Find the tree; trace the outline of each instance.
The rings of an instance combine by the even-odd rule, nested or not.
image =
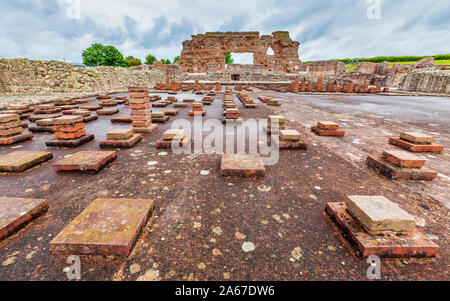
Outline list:
[[[168,64],[166,65],[171,64],[170,60],[168,59],[162,59],[160,61],[164,64]]]
[[[145,64],[147,65],[151,65],[158,60],[157,59],[155,56],[154,56],[150,54],[146,57],[146,59]]]
[[[83,64],[90,66],[118,66],[127,67],[128,63],[118,49],[112,46],[103,46],[102,44],[96,43],[82,52]]]
[[[225,55],[225,60],[226,62],[224,63],[228,64],[232,64],[234,63],[234,59],[232,59],[232,57],[231,53],[227,53],[223,54]]]
[[[129,66],[131,67],[134,66],[138,66],[142,65],[142,61],[140,59],[136,58],[135,58],[132,56],[127,56],[125,60],[127,61]]]
[[[179,62],[180,56],[176,56],[173,61],[173,64],[175,64],[178,60]]]

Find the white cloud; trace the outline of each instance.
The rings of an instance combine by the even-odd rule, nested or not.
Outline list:
[[[384,55],[419,55],[447,53],[450,48],[448,33],[450,29],[449,13],[450,5],[449,1],[429,0],[403,0],[382,2],[381,20],[369,20],[366,15],[367,5],[366,0],[324,0],[310,1],[288,0],[255,0],[251,1],[233,0],[224,1],[196,0],[185,1],[179,0],[94,0],[81,0],[81,15],[79,20],[68,19],[66,15],[69,3],[76,0],[18,0],[2,2],[0,12],[0,58],[25,57],[36,59],[54,59],[81,62],[81,51],[94,42],[98,42],[116,46],[125,56],[130,55],[144,59],[149,52],[159,57],[172,59],[180,54],[183,40],[190,39],[190,35],[210,31],[260,31],[262,35],[278,30],[289,30],[292,38],[300,42],[300,59],[305,60]]]

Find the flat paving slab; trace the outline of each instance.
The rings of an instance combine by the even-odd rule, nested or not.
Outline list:
[[[108,165],[108,164],[116,159],[117,153],[113,151],[81,151],[59,161],[52,166],[56,172],[98,172]]]
[[[405,133],[401,133],[400,138],[411,142],[417,144],[431,144],[433,141],[433,137],[419,132],[403,132]]]
[[[427,160],[423,159],[420,158],[410,153],[403,151],[384,151],[383,154],[383,158],[387,161],[400,167],[413,168],[422,168],[425,164]]]
[[[397,146],[411,152],[425,152],[436,153],[440,153],[444,150],[444,146],[434,143],[434,142],[430,144],[416,144],[401,138],[390,138],[389,140],[389,144]]]
[[[415,218],[399,207],[399,205],[382,196],[348,196],[346,201],[347,209],[352,216],[356,218],[364,228],[368,232],[372,234],[381,234],[385,232],[403,233],[406,232],[412,233],[415,228]]]
[[[0,242],[15,232],[16,232],[35,219],[46,212],[49,207],[46,200],[34,199],[10,198],[4,197],[0,197]]]
[[[151,215],[154,205],[154,201],[146,199],[96,199],[77,217],[56,236],[50,243],[50,250],[54,253],[62,255],[92,255],[115,256],[128,256],[137,239],[139,234]]]
[[[221,176],[242,177],[264,177],[265,171],[265,167],[259,155],[241,154],[226,154],[222,156],[221,167]]]
[[[435,257],[440,247],[416,229],[410,235],[394,236],[388,236],[374,235],[367,233],[355,219],[348,213],[346,204],[337,202],[335,203],[328,203],[326,206],[326,212],[336,224],[349,238],[351,242],[358,250],[364,258],[374,255],[384,258],[408,258],[417,257],[421,258],[430,257]]]
[[[48,152],[34,151],[17,151],[0,156],[0,172],[15,172],[17,173],[22,172],[48,160],[52,159],[53,157],[52,153]]]
[[[104,149],[111,148],[131,148],[135,146],[137,144],[143,139],[143,135],[141,134],[132,134],[131,137],[120,140],[114,139],[110,139],[102,141],[99,142],[99,146]]]

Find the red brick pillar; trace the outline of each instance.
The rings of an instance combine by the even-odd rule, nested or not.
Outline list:
[[[305,92],[306,90],[306,83],[305,82],[301,82],[300,92]]]
[[[289,86],[288,90],[293,93],[298,93],[299,91],[300,79],[298,78]]]
[[[322,91],[323,87],[323,77],[319,77],[318,79],[317,86],[317,91],[320,92]]]
[[[199,91],[199,80],[195,80],[194,91]]]

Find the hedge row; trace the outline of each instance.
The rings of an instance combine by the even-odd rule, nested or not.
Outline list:
[[[380,63],[385,61],[390,62],[415,62],[429,56],[378,56],[380,57],[366,58],[343,59],[337,59],[334,61],[339,61],[348,64],[356,62],[360,63],[361,62],[367,62]],[[450,60],[450,54],[442,54],[440,55],[434,55],[430,57],[432,57],[436,60]],[[303,62],[306,63],[308,62]]]
[[[380,57],[368,58],[344,59],[336,60],[339,61],[343,62],[346,64],[353,62],[369,62],[380,63],[385,61],[392,62],[411,62],[418,61],[428,56],[378,56]],[[437,55],[431,56],[436,60],[446,60],[450,59],[450,54],[443,54],[441,55]]]

